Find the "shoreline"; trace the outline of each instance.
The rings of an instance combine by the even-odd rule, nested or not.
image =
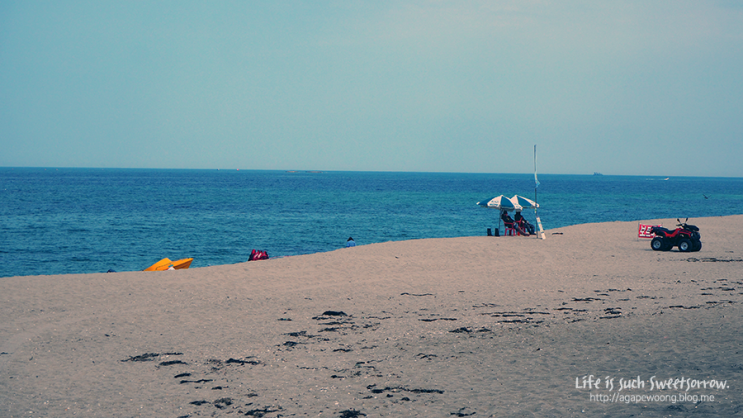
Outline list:
[[[559,234],[562,229],[569,228],[595,226],[606,224],[626,223],[627,224],[637,224],[641,223],[648,224],[662,224],[669,229],[674,230],[676,223],[676,219],[668,218],[661,218],[657,219],[649,219],[625,221],[589,222],[543,230],[547,238],[553,233]],[[430,240],[438,240],[478,238],[512,238],[503,236],[497,237],[490,237],[483,235],[473,235],[471,236],[448,237],[442,238],[418,238],[395,241],[376,242],[367,244],[358,244],[357,247],[394,243],[401,243]],[[143,268],[142,270],[128,270],[108,272],[71,273],[36,275],[8,276],[0,277],[0,281],[6,279],[25,277],[37,277],[86,275],[109,274],[138,273],[145,272]],[[320,254],[332,253],[347,249],[344,247],[338,247],[337,249],[321,252],[291,255],[282,255],[269,258],[269,260],[275,260],[298,257],[305,257]],[[246,261],[229,264],[220,264],[194,267],[188,269],[190,270],[241,265],[249,261]],[[714,219],[743,216],[743,214],[736,214],[734,215],[723,215],[700,218],[694,218],[693,222],[703,219]],[[535,234],[528,237],[516,237],[519,239],[538,239]],[[702,240],[704,243],[704,235],[702,235]]]
[[[546,231],[546,241],[530,237],[471,237],[426,239],[369,244],[322,253],[166,272],[129,272],[0,278],[4,290],[0,312],[0,403],[4,416],[26,416],[28,411],[55,416],[223,416],[236,413],[270,417],[281,415],[366,416],[527,416],[597,414],[648,416],[693,410],[715,416],[730,416],[743,410],[740,384],[743,373],[735,360],[741,341],[743,243],[731,232],[743,229],[743,215],[694,219],[705,247],[698,253],[653,252],[647,240],[636,239],[638,221],[575,225]],[[698,404],[688,402],[612,403],[591,402],[588,390],[576,388],[576,378],[590,375],[643,380],[678,377],[726,381],[730,388],[692,391],[694,395],[714,395],[715,401]],[[645,388],[624,393],[653,395]]]

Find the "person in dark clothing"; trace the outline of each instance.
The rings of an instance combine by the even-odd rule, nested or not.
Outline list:
[[[517,211],[514,217],[516,224],[523,230],[528,232],[528,234],[533,234],[535,233],[535,229],[533,225],[531,224],[522,216],[520,211]]]
[[[521,226],[508,215],[507,211],[503,210],[501,215],[501,219],[502,219],[504,223],[506,228],[512,228],[516,230],[520,235],[529,236],[529,233],[522,229]],[[520,213],[518,211],[516,215],[520,217]]]
[[[505,224],[509,227],[514,223],[514,221],[507,212],[508,211],[503,210],[502,212],[501,210],[501,218]]]

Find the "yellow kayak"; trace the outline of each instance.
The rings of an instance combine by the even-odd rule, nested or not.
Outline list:
[[[171,266],[175,269],[188,269],[193,261],[193,258],[188,258],[175,261],[171,261],[169,258],[165,258],[150,266],[143,271],[163,271],[168,270]]]
[[[143,271],[160,271],[167,270],[172,263],[171,259],[165,258],[150,266]]]
[[[187,269],[190,267],[191,263],[193,260],[193,258],[185,258],[187,259],[183,259],[172,262],[174,269]]]

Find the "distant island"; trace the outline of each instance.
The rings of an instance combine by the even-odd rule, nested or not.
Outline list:
[[[594,172],[593,175],[596,176],[603,176],[603,174],[598,172]]]

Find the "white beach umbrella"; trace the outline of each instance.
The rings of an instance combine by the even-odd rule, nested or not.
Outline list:
[[[503,195],[499,195],[499,196],[478,202],[477,204],[484,207],[492,208],[509,211],[514,210],[522,210],[523,208],[519,205],[507,197]]]
[[[521,206],[524,210],[525,209],[539,208],[539,204],[529,199],[522,196],[516,195],[515,195],[509,199],[517,206]]]

